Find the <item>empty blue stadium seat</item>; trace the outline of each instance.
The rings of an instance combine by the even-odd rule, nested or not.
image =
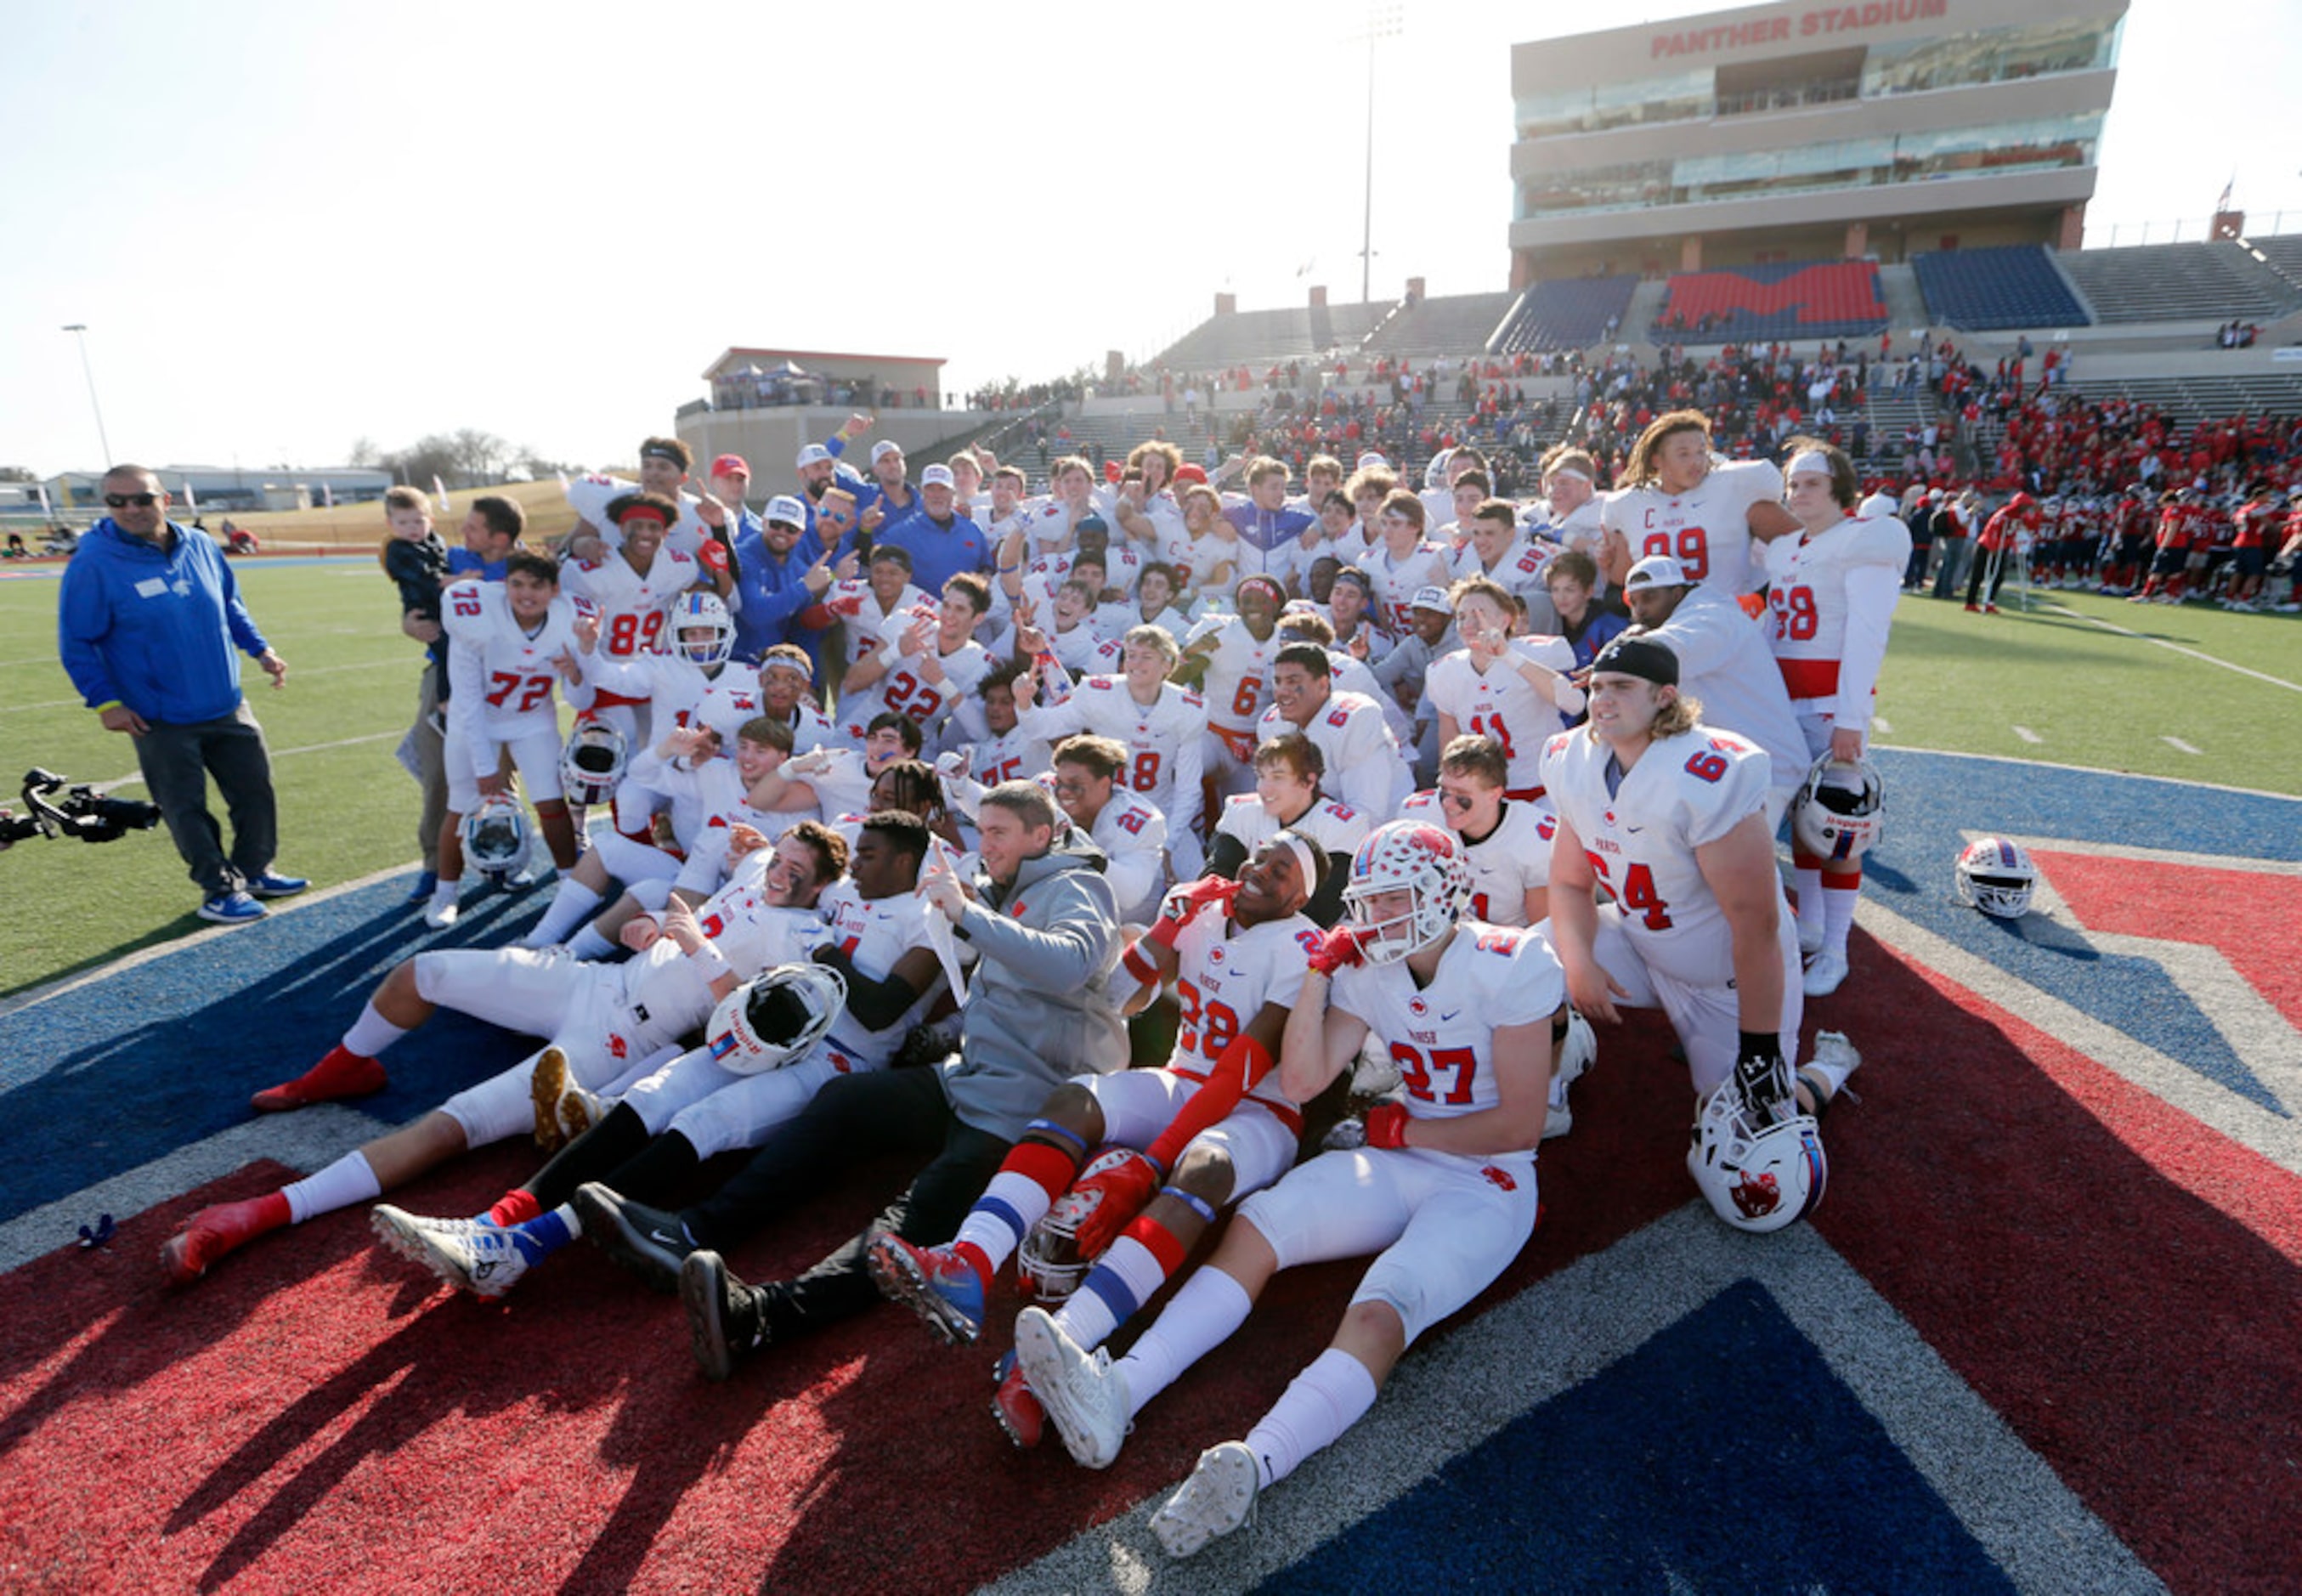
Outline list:
[[[2033,245],[1922,253],[1911,258],[1918,282],[1933,319],[1966,331],[2088,325],[2089,318],[2041,247]]]

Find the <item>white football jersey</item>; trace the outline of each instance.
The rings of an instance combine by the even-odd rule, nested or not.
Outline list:
[[[1258,793],[1248,793],[1228,798],[1218,823],[1218,833],[1236,837],[1250,856],[1282,829],[1292,829],[1327,853],[1351,856],[1373,827],[1369,817],[1346,804],[1325,798],[1315,798],[1307,811],[1285,827],[1269,812]]]
[[[561,679],[551,661],[564,652],[578,659],[588,685],[597,668],[597,655],[583,655],[574,635],[579,606],[565,593],[553,600],[542,624],[532,636],[512,614],[504,585],[491,582],[453,584],[444,594],[442,623],[451,643],[450,669],[454,688],[449,714],[473,751],[475,771],[494,771],[499,758],[493,744],[546,731],[558,735],[553,689]]]
[[[1731,733],[1699,725],[1692,732],[1651,743],[1610,796],[1605,781],[1610,750],[1584,728],[1556,735],[1546,746],[1544,767],[1548,801],[1577,834],[1598,877],[1622,909],[1622,927],[1646,965],[1687,985],[1718,988],[1734,979],[1732,939],[1727,922],[1696,862],[1696,848],[1719,839],[1747,817],[1764,813],[1771,776],[1770,761],[1756,745]]]
[[[643,655],[637,663],[646,673],[652,711],[651,728],[659,737],[668,729],[700,725],[718,732],[723,752],[732,755],[742,726],[763,713],[764,706],[755,673],[741,666],[723,665],[715,675],[707,675],[704,668],[675,653]]]
[[[851,880],[843,880],[824,891],[819,906],[829,925],[821,940],[836,945],[852,959],[859,973],[878,981],[886,979],[903,955],[913,948],[934,949],[926,916],[937,912],[928,900],[913,891],[879,899],[865,899]],[[896,1021],[878,1031],[867,1029],[851,1011],[843,1012],[829,1031],[829,1043],[860,1068],[877,1069],[891,1063],[907,1031],[923,1020],[940,991],[940,981],[932,981]]]
[[[917,586],[906,584],[892,607],[883,609],[864,579],[858,577],[837,583],[826,595],[825,605],[842,623],[844,660],[850,668],[900,639],[912,626],[924,622],[932,626],[939,616],[939,606]],[[882,710],[880,697],[885,676],[863,688],[842,693],[834,719],[843,736],[860,746],[870,719]]]
[[[1457,581],[1484,575],[1515,594],[1522,597],[1544,592],[1542,577],[1551,551],[1522,533],[1508,545],[1494,568],[1489,569],[1481,559],[1475,544],[1466,542],[1455,559],[1452,574]]]
[[[1562,713],[1550,694],[1539,691],[1508,658],[1491,662],[1483,675],[1475,667],[1466,648],[1451,652],[1432,664],[1427,675],[1426,696],[1434,711],[1451,716],[1463,734],[1491,737],[1500,744],[1508,765],[1507,791],[1532,794],[1542,787],[1540,767],[1543,742],[1563,727]],[[1512,656],[1527,659],[1563,675],[1577,668],[1575,650],[1564,639],[1554,637],[1515,637],[1508,643]]]
[[[1167,1068],[1178,1074],[1204,1081],[1223,1054],[1268,1003],[1291,1009],[1299,996],[1310,953],[1318,947],[1323,933],[1301,913],[1239,929],[1228,916],[1210,912],[1198,915],[1178,935],[1175,948],[1179,962],[1174,990],[1180,1011],[1180,1026]],[[1275,1066],[1246,1092],[1246,1097],[1273,1106],[1286,1122],[1300,1126],[1299,1108],[1281,1092]]]
[[[1463,844],[1473,886],[1469,917],[1487,923],[1515,928],[1528,926],[1526,895],[1531,890],[1547,887],[1550,859],[1556,824],[1550,811],[1540,802],[1505,800],[1496,828],[1476,843],[1462,837],[1433,789],[1416,793],[1401,807],[1399,818],[1422,820],[1455,832]]]
[[[1760,502],[1780,502],[1784,484],[1780,469],[1767,460],[1714,463],[1700,484],[1686,495],[1670,495],[1658,487],[1630,488],[1606,495],[1600,517],[1605,527],[1626,536],[1633,562],[1652,554],[1676,556],[1689,579],[1738,596],[1759,587],[1761,568],[1748,526],[1750,507]]]
[[[1269,638],[1257,643],[1243,618],[1232,613],[1214,623],[1209,631],[1217,640],[1203,678],[1203,694],[1211,727],[1252,735],[1270,701],[1270,666],[1283,644],[1275,630]]]
[[[1369,815],[1389,819],[1413,789],[1412,777],[1378,701],[1362,694],[1333,690],[1307,726],[1299,727],[1283,716],[1275,704],[1262,716],[1256,730],[1257,744],[1298,730],[1320,750],[1325,762],[1323,781],[1345,804]]]
[[[1147,801],[1115,780],[1109,800],[1104,804],[1089,831],[1090,839],[1107,857],[1105,877],[1113,888],[1121,921],[1147,924],[1157,910],[1166,885],[1164,854],[1168,835],[1167,820]],[[1054,778],[1052,771],[1042,778],[1052,792]]]
[[[595,657],[601,664],[594,687],[632,701],[645,701],[649,688],[646,673],[634,663],[640,657],[659,651],[670,601],[702,579],[702,570],[691,557],[676,551],[668,543],[657,552],[644,575],[618,553],[610,554],[599,562],[571,561],[561,567],[562,595],[589,603],[596,611],[601,633]]]
[[[812,948],[823,941],[823,920],[817,911],[769,905],[757,880],[749,878],[721,888],[693,911],[701,929],[742,982],[778,963],[806,962]],[[623,965],[608,967],[623,972],[623,990],[634,1011],[645,1010],[647,1022],[676,1032],[702,1028],[717,1004],[702,966],[682,952],[674,937],[660,937]]]
[[[1769,637],[1792,701],[1825,701],[1819,708],[1854,710],[1837,717],[1843,724],[1867,725],[1869,695],[1884,658],[1886,627],[1910,558],[1911,539],[1901,520],[1849,517],[1819,536],[1809,533],[1778,541],[1789,549],[1769,591]],[[1863,701],[1849,706],[1839,701],[1843,676]]]
[[[942,680],[930,682],[922,668],[924,656],[902,656],[867,693],[877,692],[877,703],[861,720],[862,727],[882,711],[902,713],[922,726],[923,746],[952,712],[995,668],[993,659],[980,644],[970,640],[952,653],[934,655],[944,676]]]
[[[1138,703],[1123,676],[1088,676],[1060,703],[1035,706],[1020,716],[1019,728],[1051,745],[1072,735],[1085,733],[1114,739],[1128,748],[1130,760],[1121,783],[1147,799],[1166,817],[1171,833],[1196,824],[1199,814],[1207,714],[1205,699],[1172,683],[1163,683],[1152,704]]]
[[[1493,1035],[1498,1029],[1548,1021],[1567,1000],[1564,972],[1546,941],[1531,931],[1461,921],[1429,985],[1418,987],[1406,961],[1345,967],[1335,972],[1329,1003],[1365,1021],[1398,1066],[1406,1087],[1407,1113],[1417,1120],[1450,1118],[1495,1108],[1501,1099],[1494,1077]],[[1463,1159],[1474,1166],[1490,1162],[1490,1155]]]
[[[963,752],[969,776],[986,788],[1007,781],[1035,778],[1052,769],[1052,747],[1046,740],[1031,735],[1020,724],[1005,735],[987,735],[966,746]]]
[[[1382,626],[1395,636],[1404,637],[1412,631],[1411,601],[1415,592],[1428,585],[1446,589],[1453,580],[1451,551],[1443,544],[1424,539],[1404,558],[1394,558],[1385,545],[1379,543],[1358,563],[1374,584],[1369,610]]]
[[[876,774],[869,769],[864,753],[859,748],[830,747],[816,751],[829,762],[824,770],[792,775],[787,778],[806,785],[817,794],[817,810],[826,817],[867,811]]]

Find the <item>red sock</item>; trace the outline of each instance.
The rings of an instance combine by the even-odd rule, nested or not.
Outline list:
[[[975,1273],[987,1292],[991,1289],[993,1272],[988,1256],[975,1242],[961,1241],[954,1244],[951,1249],[954,1255],[966,1263]]]
[[[488,1220],[499,1227],[508,1227],[539,1217],[542,1212],[536,1197],[525,1189],[514,1189],[504,1195],[489,1210]]]

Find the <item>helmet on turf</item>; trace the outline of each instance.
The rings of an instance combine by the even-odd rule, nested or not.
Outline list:
[[[560,772],[564,795],[568,802],[581,807],[609,802],[626,769],[627,743],[621,731],[607,721],[585,717],[575,724],[562,751]]]
[[[724,664],[731,657],[736,635],[732,617],[723,600],[714,592],[693,589],[677,595],[668,605],[668,623],[671,629],[672,652],[695,665],[707,668]],[[710,629],[711,635],[708,641],[691,641],[685,634],[694,629]]]
[[[1995,918],[2016,920],[2028,913],[2038,873],[2024,848],[2007,838],[1984,837],[1969,844],[1955,863],[1954,877],[1959,901]]]
[[[825,1037],[846,1004],[847,990],[844,978],[834,969],[812,962],[777,965],[731,993],[717,1005],[706,1029],[708,1052],[714,1062],[737,1074],[760,1074],[800,1060]]]
[[[1810,1213],[1822,1202],[1828,1170],[1816,1121],[1811,1115],[1794,1113],[1769,1125],[1748,1107],[1735,1079],[1731,1074],[1713,1093],[1698,1115],[1687,1161],[1690,1173],[1721,1219],[1734,1228],[1761,1233],[1783,1229]]]
[[[1017,1252],[1018,1275],[1029,1281],[1038,1300],[1044,1305],[1060,1304],[1072,1295],[1096,1260],[1079,1256],[1078,1231],[1102,1197],[1100,1190],[1083,1193],[1079,1189],[1091,1178],[1102,1174],[1137,1154],[1123,1145],[1105,1145],[1080,1169],[1071,1188],[1059,1197],[1026,1234]]]
[[[476,808],[463,817],[459,831],[466,861],[483,874],[497,879],[516,875],[526,865],[531,849],[531,831],[525,807],[508,792],[486,795]]]
[[[1399,819],[1379,827],[1364,839],[1353,857],[1343,895],[1347,913],[1365,936],[1362,953],[1370,963],[1382,963],[1402,959],[1445,937],[1460,916],[1470,896],[1471,880],[1462,844],[1455,833],[1425,822]],[[1378,895],[1405,890],[1413,895],[1407,911],[1380,921],[1371,917],[1371,901]]]
[[[1858,860],[1883,837],[1883,782],[1876,768],[1867,760],[1842,763],[1826,756],[1813,765],[1793,803],[1793,836],[1800,848],[1829,862],[1844,863]]]

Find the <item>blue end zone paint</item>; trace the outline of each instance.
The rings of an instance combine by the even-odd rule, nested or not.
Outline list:
[[[1735,1285],[1586,1383],[1527,1413],[1424,1483],[1260,1586],[1264,1592],[1377,1592],[1480,1588],[1528,1592],[1844,1591],[1923,1592],[2011,1591],[2006,1576],[1759,1284]]]
[[[2285,1113],[2163,966],[2146,959],[2103,954],[2071,928],[2035,915],[2016,923],[1991,919],[1957,902],[1952,869],[1964,844],[1961,830],[1993,831],[2094,844],[2284,861],[2302,861],[2302,800],[2237,793],[2149,778],[1881,749],[1874,756],[1886,783],[1886,836],[1865,860],[1865,890],[1895,912],[2262,1105]]]
[[[340,1037],[374,987],[401,958],[430,947],[500,945],[524,933],[549,898],[548,886],[519,897],[466,887],[464,916],[451,931],[429,936],[401,878],[302,906],[0,1017],[0,1121],[14,1131],[0,1200],[1,1222],[250,1119],[249,1095],[306,1071]],[[386,1129],[415,1117],[461,1088],[521,1058],[537,1044],[445,1010],[388,1053],[389,1088],[357,1105]]]

